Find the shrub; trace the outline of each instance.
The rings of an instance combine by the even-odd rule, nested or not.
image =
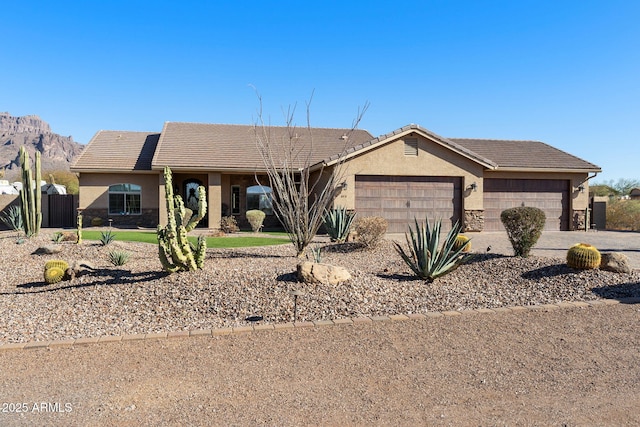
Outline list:
[[[344,206],[329,210],[325,210],[323,221],[324,226],[332,241],[340,243],[344,242],[347,240],[350,230],[352,224],[356,215],[355,211],[349,211]]]
[[[98,227],[103,225],[103,219],[99,217],[93,217],[91,220],[91,225],[94,226]]]
[[[115,234],[110,230],[107,230],[102,232],[101,233],[100,241],[103,246],[105,246],[113,242],[115,238]]]
[[[504,210],[501,214],[501,220],[507,232],[510,241],[514,250],[515,256],[525,257],[529,256],[530,251],[537,242],[543,231],[546,219],[546,216],[541,209],[533,207],[526,207],[517,207]]]
[[[456,250],[456,240],[461,227],[459,223],[454,224],[453,228],[448,232],[441,247],[440,245],[441,221],[437,219],[431,227],[427,218],[423,224],[419,224],[416,218],[415,223],[415,231],[409,226],[409,234],[404,233],[410,252],[406,253],[400,243],[394,242],[396,250],[405,262],[417,276],[430,282],[439,277],[448,273],[458,267],[461,263],[465,262],[470,255],[463,253],[469,241],[467,237],[467,244],[458,245]]]
[[[259,210],[248,210],[246,213],[246,217],[250,224],[253,231],[258,232],[262,228],[264,219],[266,215],[263,211]]]
[[[64,234],[61,232],[55,232],[54,234],[53,232],[52,241],[55,243],[60,243],[62,242],[64,238]]]
[[[640,231],[640,200],[618,200],[608,204],[606,212],[606,225],[607,229],[620,230]]]
[[[220,225],[220,230],[224,233],[231,234],[229,233],[234,233],[239,231],[239,227],[237,226],[237,222],[235,217],[233,216],[225,216],[221,218]]]
[[[381,217],[361,217],[355,223],[354,228],[357,235],[356,240],[367,248],[374,247],[383,239],[388,227],[387,220]]]
[[[580,243],[573,246],[568,250],[566,258],[568,267],[579,269],[595,269],[600,266],[601,258],[600,252],[592,245],[584,243]]]
[[[14,231],[20,231],[24,230],[23,218],[22,213],[22,209],[20,205],[13,205],[8,208],[6,212],[2,212],[0,215],[0,220],[8,227]]]
[[[128,261],[131,255],[129,252],[121,250],[116,250],[108,252],[108,258],[111,264],[115,266],[121,266],[125,265]]]
[[[318,246],[314,248],[311,248],[311,250],[314,262],[317,263],[321,263],[322,261],[322,248],[319,246]]]

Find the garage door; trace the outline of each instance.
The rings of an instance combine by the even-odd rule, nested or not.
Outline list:
[[[565,180],[506,179],[484,179],[484,185],[485,231],[500,231],[504,230],[499,216],[503,210],[514,207],[523,206],[537,207],[544,211],[546,215],[545,230],[569,230],[569,181]]]
[[[418,177],[396,176],[368,176],[360,175],[355,178],[356,211],[359,217],[370,216],[381,216],[389,222],[388,233],[403,233],[408,231],[408,223],[413,224],[414,217],[423,222],[427,216],[431,222],[437,218],[442,219],[443,229],[447,231],[451,228],[454,222],[460,220],[461,204],[461,179],[449,177]]]

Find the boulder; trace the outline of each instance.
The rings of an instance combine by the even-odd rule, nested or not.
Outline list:
[[[305,283],[319,283],[333,285],[341,283],[351,279],[350,273],[344,268],[327,264],[309,262],[307,261],[297,265],[297,275],[299,280]]]
[[[600,269],[603,270],[610,271],[618,273],[631,273],[632,271],[631,267],[629,263],[629,258],[624,254],[617,252],[612,252],[608,253],[602,253],[601,258]]]

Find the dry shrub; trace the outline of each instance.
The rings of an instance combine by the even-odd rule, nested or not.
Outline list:
[[[234,216],[225,216],[221,218],[220,225],[220,231],[223,233],[228,233],[226,234],[234,233],[239,231],[239,226],[238,228],[237,222]]]
[[[257,210],[248,210],[245,214],[247,219],[251,226],[253,232],[259,232],[261,229],[266,215],[263,211]]]
[[[606,219],[606,225],[607,229],[616,230],[623,230],[640,231],[640,201],[636,200],[619,200],[611,203],[607,206]]]
[[[384,237],[388,227],[387,220],[381,217],[363,217],[356,220],[354,230],[356,234],[356,241],[368,248],[376,246]]]

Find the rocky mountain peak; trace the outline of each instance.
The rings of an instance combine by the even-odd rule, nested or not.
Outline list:
[[[0,112],[0,167],[10,171],[20,168],[19,149],[24,145],[32,157],[35,151],[41,152],[42,171],[61,170],[68,170],[75,159],[81,152],[84,146],[74,141],[71,136],[66,137],[52,132],[50,125],[36,115],[14,116],[7,112]]]

